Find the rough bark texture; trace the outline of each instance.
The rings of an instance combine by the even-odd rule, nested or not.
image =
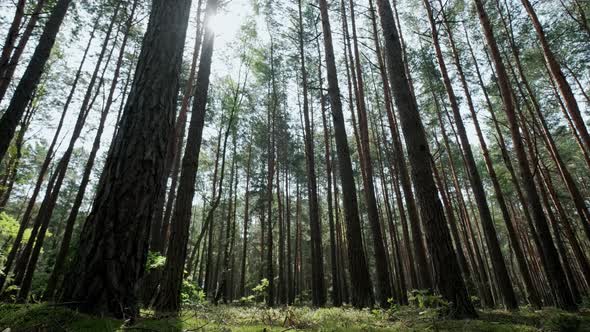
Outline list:
[[[469,298],[452,245],[450,234],[446,224],[443,208],[434,182],[429,149],[415,100],[411,92],[410,86],[406,76],[403,62],[402,51],[391,7],[388,2],[381,0],[377,1],[385,43],[385,50],[391,87],[398,110],[412,168],[412,177],[419,204],[427,242],[431,255],[431,264],[435,288],[448,301],[453,303],[454,311],[454,316],[464,318],[478,316]]]
[[[166,262],[163,272],[163,278],[156,305],[157,310],[163,312],[179,312],[181,301],[180,295],[186,258],[193,199],[195,190],[196,172],[198,168],[199,155],[204,124],[214,43],[214,32],[205,24],[205,33],[200,64],[195,87],[196,91],[193,106],[192,115],[189,126],[187,142],[183,159],[177,197],[174,212]],[[207,0],[206,20],[216,14],[218,4],[217,0]]]
[[[62,275],[64,266],[69,249],[75,223],[86,192],[86,190],[98,152],[107,117],[114,101],[114,96],[118,83],[127,43],[131,26],[138,0],[134,0],[131,11],[125,25],[124,36],[120,48],[119,53],[108,96],[100,117],[98,129],[87,161],[84,170],[76,196],[67,219],[61,245],[51,274],[48,280],[44,295],[45,299],[49,300],[53,299],[58,280]]]
[[[106,163],[91,212],[82,230],[79,250],[64,285],[63,301],[70,302],[71,306],[83,312],[105,314],[117,317],[136,317],[139,312],[137,304],[137,286],[144,273],[148,246],[149,228],[158,193],[163,185],[166,150],[170,133],[174,127],[174,117],[184,42],[188,23],[190,0],[153,0],[149,24],[144,39],[129,97],[121,121],[121,125]]]

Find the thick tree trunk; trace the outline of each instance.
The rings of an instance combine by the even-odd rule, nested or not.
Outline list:
[[[477,315],[468,295],[452,245],[452,241],[447,227],[443,209],[432,174],[431,158],[423,126],[417,108],[416,101],[411,92],[409,83],[406,76],[403,62],[402,51],[391,7],[385,0],[377,0],[386,47],[386,56],[389,72],[389,78],[396,104],[398,109],[412,169],[412,177],[418,199],[427,242],[431,253],[431,263],[436,290],[448,301],[453,302],[454,306],[454,316],[462,318],[473,317]]]
[[[136,73],[114,145],[107,159],[94,204],[82,231],[79,248],[72,269],[65,280],[63,300],[82,312],[109,314],[118,317],[136,317],[139,313],[137,302],[137,286],[144,273],[147,254],[150,224],[157,198],[165,178],[164,173],[166,150],[173,127],[183,50],[189,14],[190,0],[153,0],[150,19],[137,66]],[[154,96],[153,91],[160,92]]]
[[[164,279],[161,283],[161,287],[156,302],[156,309],[161,312],[179,312],[181,303],[181,289],[186,258],[193,199],[195,190],[196,172],[198,168],[199,155],[202,138],[208,93],[215,34],[207,24],[208,20],[216,14],[218,4],[217,0],[208,0],[205,16],[205,29],[203,46],[197,79],[195,86],[196,90],[188,133],[187,143],[183,159],[178,191],[174,211],[169,244],[166,256],[166,264],[163,271]],[[223,178],[225,155],[225,148],[231,123],[231,119],[224,143],[221,182]]]
[[[421,224],[409,174],[407,165],[405,159],[403,147],[400,139],[399,126],[393,110],[393,106],[386,68],[378,38],[377,27],[372,1],[369,2],[372,15],[373,37],[375,40],[376,50],[381,78],[383,83],[387,115],[391,137],[392,136],[395,167],[404,194],[412,235],[413,244],[410,240],[410,237],[405,216],[402,217],[402,232],[404,240],[407,246],[407,251],[409,266],[410,286],[423,289],[432,287],[432,281],[428,267],[426,250],[422,236]],[[400,209],[400,217],[402,212]]]
[[[138,0],[134,0],[131,11],[127,20],[122,42],[120,48],[118,57],[108,96],[100,117],[99,124],[91,150],[83,172],[78,191],[66,222],[66,226],[59,251],[57,255],[53,269],[46,286],[44,297],[47,301],[53,299],[57,284],[62,275],[64,266],[69,249],[75,223],[86,192],[86,190],[98,152],[107,117],[114,101],[114,96],[119,80],[120,73],[126,49],[129,33],[134,16]]]

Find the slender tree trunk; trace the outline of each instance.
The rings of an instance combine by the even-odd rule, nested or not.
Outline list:
[[[500,293],[505,307],[510,310],[518,308],[518,304],[504,260],[501,250],[497,234],[488,204],[484,187],[473,154],[468,136],[463,121],[455,93],[448,72],[440,44],[438,33],[438,29],[433,15],[430,0],[423,0],[428,16],[432,38],[435,50],[437,60],[445,89],[447,93],[461,145],[461,150],[463,154],[471,186],[478,208],[480,220],[483,228],[487,246],[489,250],[491,258],[493,272],[498,283]]]
[[[12,155],[7,163],[5,171],[6,172],[0,185],[0,214],[5,209],[11,196],[14,185],[17,179],[20,164],[22,156],[25,136],[33,117],[36,112],[35,99],[33,99],[25,113],[20,125],[20,129],[15,138],[14,145],[16,150],[13,157]]]
[[[287,163],[286,168],[285,184],[286,216],[286,238],[287,244],[286,261],[287,269],[286,273],[287,293],[287,304],[292,305],[294,301],[293,275],[293,271],[291,231],[291,221],[290,184],[290,180],[289,163]]]
[[[482,29],[489,48],[496,72],[497,77],[505,112],[508,120],[514,148],[518,161],[521,174],[521,180],[526,194],[527,202],[530,206],[534,222],[542,244],[540,249],[547,263],[547,271],[550,282],[553,289],[558,298],[558,305],[562,308],[570,310],[575,310],[577,306],[567,286],[567,282],[561,277],[564,272],[558,257],[557,251],[553,243],[547,221],[545,217],[539,197],[535,187],[534,180],[524,148],[515,110],[515,104],[507,72],[501,57],[500,51],[496,42],[491,24],[488,17],[481,0],[474,0]]]
[[[225,219],[225,228],[225,242],[222,248],[223,252],[223,262],[221,268],[222,269],[220,278],[213,301],[216,305],[223,296],[224,303],[227,303],[228,297],[227,289],[232,286],[228,285],[230,277],[229,276],[230,272],[232,232],[232,224],[236,221],[232,219],[233,211],[233,206],[235,203],[233,200],[233,196],[234,180],[236,176],[236,166],[235,168],[236,160],[236,136],[234,135],[233,143],[232,160],[229,182],[229,191],[227,207],[227,215]],[[218,256],[221,256],[221,251]]]
[[[479,281],[478,285],[478,289],[483,306],[494,307],[495,305],[491,290],[492,286],[484,267],[482,255],[480,250],[479,241],[476,240],[472,230],[471,222],[463,196],[460,184],[451,151],[452,151],[441,113],[438,97],[433,93],[433,97],[437,111],[437,117],[443,139],[443,143],[448,155],[452,178],[455,189],[458,206],[462,219],[468,230],[468,236],[465,237],[471,239],[471,244],[477,264],[474,264],[474,268],[477,272]],[[434,91],[432,86],[430,90]]]
[[[25,14],[24,12],[27,0],[17,0],[15,7],[15,11],[13,19],[7,33],[2,49],[0,56],[0,82],[0,86],[4,85],[5,76],[5,72],[12,53],[13,53],[14,46],[17,40],[22,20]],[[2,99],[3,95],[0,95],[0,102]]]
[[[565,209],[562,205],[554,186],[551,178],[545,165],[542,166],[541,173],[543,180],[544,186],[547,190],[558,213],[560,221],[560,224],[563,228],[573,253],[582,271],[584,282],[589,285],[590,271],[590,264],[587,257],[582,248],[574,230],[566,213]],[[557,245],[561,245],[558,242]]]
[[[366,258],[363,249],[355,183],[343,115],[334,54],[327,2],[326,0],[319,0],[319,4],[324,38],[325,58],[328,80],[328,92],[330,96],[338,157],[339,168],[343,197],[343,203],[347,228],[349,266],[352,284],[352,305],[360,308],[374,305],[374,300],[371,282]]]
[[[250,183],[252,160],[252,142],[250,142],[248,146],[247,168],[246,171],[246,185],[244,201],[243,239],[242,251],[241,268],[241,273],[239,287],[239,296],[244,298],[245,292],[247,259],[248,239],[248,230],[250,218],[249,205],[250,195],[249,191],[250,187]]]
[[[392,297],[392,293],[390,277],[390,273],[387,262],[387,256],[381,228],[381,223],[378,210],[373,179],[373,170],[370,147],[368,119],[365,101],[364,83],[356,30],[356,25],[354,7],[354,2],[350,0],[350,15],[352,27],[352,37],[354,53],[354,69],[356,73],[357,84],[356,95],[360,137],[361,139],[359,149],[362,150],[361,159],[362,175],[367,216],[371,230],[375,264],[377,272],[377,301],[383,308],[388,306],[387,300]]]
[[[54,151],[62,129],[68,110],[82,73],[82,69],[84,65],[98,25],[98,20],[96,20],[81,61],[76,73],[68,96],[65,102],[62,113],[52,140],[47,151],[47,154],[40,168],[36,183],[22,218],[17,235],[10,251],[6,259],[2,273],[0,273],[0,290],[1,290],[16,258],[25,231],[29,224],[37,198],[41,190],[44,179],[54,155]]]
[[[322,93],[321,99],[322,121],[324,134],[325,156],[327,184],[327,192],[328,216],[330,239],[330,256],[331,268],[332,290],[332,302],[334,306],[338,307],[342,305],[339,264],[338,255],[338,249],[336,237],[336,232],[334,220],[334,213],[332,191],[332,183],[333,179],[332,168],[330,139],[330,132],[328,131],[326,111]],[[321,75],[321,70],[319,70],[320,76],[319,82],[322,82]]]
[[[278,283],[277,287],[278,293],[278,302],[281,306],[286,304],[286,289],[284,288],[285,284],[284,256],[285,247],[284,244],[284,209],[283,200],[281,196],[281,190],[280,186],[281,182],[280,169],[280,165],[276,167],[277,186],[276,184],[277,192],[278,215],[277,213],[279,229],[278,232],[279,237],[278,242]]]
[[[532,5],[529,0],[521,0],[522,3],[532,23],[540,43],[544,58],[551,73],[551,77],[557,85],[559,91],[564,100],[567,109],[584,144],[587,151],[590,151],[590,135],[588,131],[571,87],[567,81],[559,63],[551,49],[548,42],[543,28]]]
[[[540,299],[534,286],[525,260],[523,251],[512,223],[510,214],[499,182],[496,173],[485,139],[480,126],[478,118],[467,82],[460,59],[460,56],[455,44],[451,28],[448,21],[445,18],[444,23],[450,44],[454,61],[466,99],[482,151],[489,175],[492,182],[497,201],[507,228],[511,246],[516,256],[520,272],[526,287],[529,302],[535,307],[540,308],[542,304]]]
[[[305,59],[303,33],[304,33],[302,7],[301,0],[298,0],[298,17],[299,27],[298,32],[299,44],[299,54],[301,65],[302,88],[303,98],[304,133],[306,164],[308,183],[308,197],[310,224],[311,246],[312,272],[312,302],[314,306],[324,306],[326,302],[326,293],[324,279],[322,244],[322,238],[317,188],[317,179],[315,165],[315,158],[312,129],[310,123],[307,73]]]
[[[38,0],[31,14],[15,48],[13,40],[11,47],[6,49],[8,51],[5,58],[3,48],[2,58],[0,61],[0,100],[1,102],[4,98],[11,82],[19,61],[30,38],[45,4],[46,0]],[[8,35],[7,39],[11,37]],[[6,45],[8,45],[8,40]]]
[[[121,3],[119,2],[114,10],[111,21],[108,27],[101,50],[97,60],[96,66],[91,78],[81,106],[80,111],[73,130],[69,145],[57,165],[52,178],[48,187],[52,187],[47,192],[35,221],[35,225],[39,225],[38,234],[34,236],[33,231],[20,260],[22,263],[21,275],[17,274],[15,280],[21,286],[19,290],[18,297],[18,301],[26,301],[28,297],[32,284],[32,280],[48,227],[60,194],[64,179],[73,153],[76,142],[81,135],[87,118],[104,83],[104,77],[115,47],[116,47],[116,38],[108,54],[106,54],[110,40],[111,34],[118,15]],[[99,122],[105,122],[107,113],[102,113]],[[99,73],[104,61],[104,67],[101,74]],[[118,29],[115,35],[118,36]]]
[[[39,42],[25,71],[16,89],[8,107],[0,119],[0,160],[3,159],[25,110],[30,101],[42,75],[44,67],[50,56],[55,40],[70,4],[72,0],[58,0],[54,6],[49,18],[40,37]]]

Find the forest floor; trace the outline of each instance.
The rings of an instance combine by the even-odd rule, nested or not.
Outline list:
[[[421,311],[410,307],[403,307],[392,310],[358,310],[350,308],[331,308],[313,309],[306,307],[291,307],[279,309],[272,309],[252,306],[246,307],[219,305],[221,306],[204,305],[184,312],[179,318],[155,318],[151,312],[142,312],[142,318],[132,324],[118,320],[88,316],[55,305],[43,304],[22,305],[0,304],[0,331],[122,331],[126,330],[145,331],[298,331],[306,330],[317,331],[565,331],[590,331],[590,311],[584,311],[576,314],[550,309],[535,311],[524,309],[515,312],[497,311],[480,311],[480,318],[476,320],[453,320],[442,318],[436,310],[430,309]]]

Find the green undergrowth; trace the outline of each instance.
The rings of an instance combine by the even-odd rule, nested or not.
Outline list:
[[[123,331],[127,330],[142,331],[300,331],[475,331],[590,331],[590,313],[586,312],[574,314],[552,309],[533,311],[526,309],[514,312],[499,311],[480,311],[480,318],[476,320],[453,320],[442,318],[435,310],[420,310],[408,307],[401,307],[393,311],[344,308],[330,308],[314,309],[306,307],[293,307],[272,309],[254,306],[245,307],[220,305],[220,306],[205,305],[184,311],[180,317],[155,317],[153,313],[148,311],[142,312],[142,317],[133,324],[119,320],[89,316],[69,310],[61,306],[46,304],[18,305],[9,304],[0,304],[0,332],[10,327],[11,331]]]

